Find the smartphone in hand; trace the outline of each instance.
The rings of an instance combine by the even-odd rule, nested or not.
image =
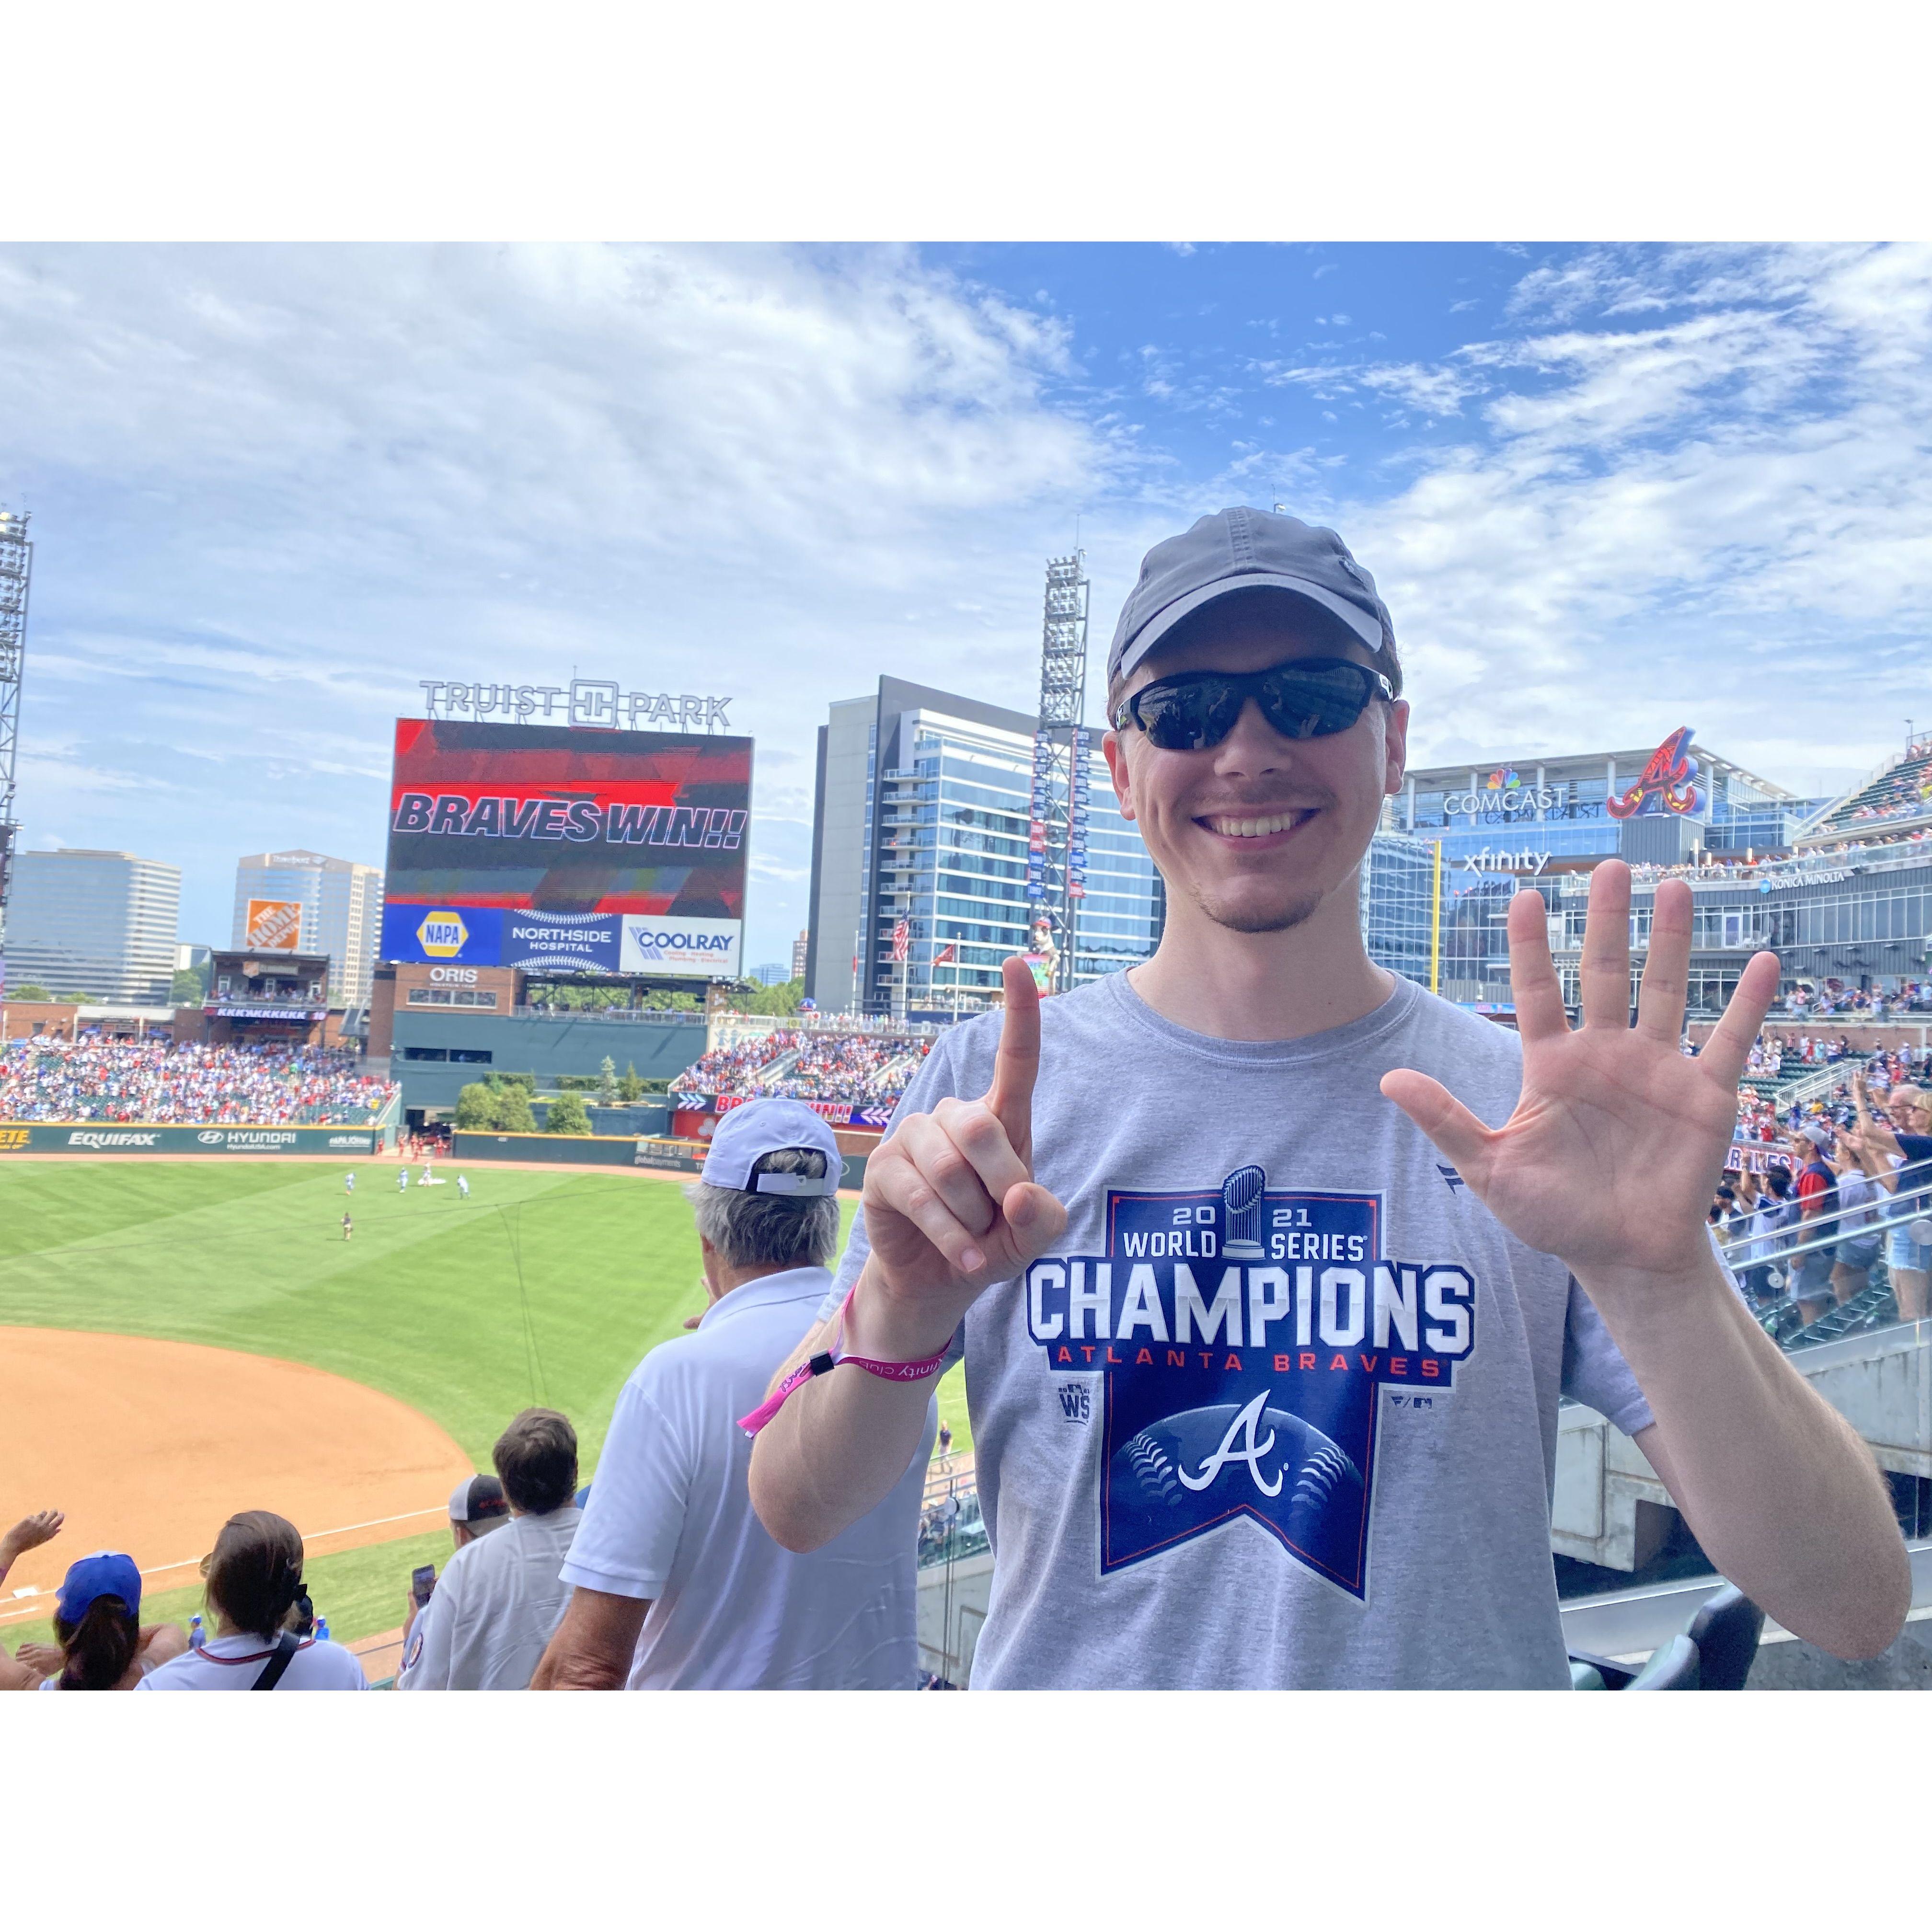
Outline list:
[[[419,1610],[428,1604],[434,1592],[436,1578],[436,1567],[432,1564],[416,1568],[412,1573],[411,1593],[415,1602]]]

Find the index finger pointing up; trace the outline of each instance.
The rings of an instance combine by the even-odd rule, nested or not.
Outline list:
[[[1025,959],[1016,955],[1004,962],[1004,1015],[992,1084],[986,1102],[1001,1124],[1015,1152],[1030,1166],[1031,1100],[1039,1065],[1040,1045],[1040,996],[1031,969]]]

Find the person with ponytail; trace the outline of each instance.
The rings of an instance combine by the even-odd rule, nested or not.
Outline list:
[[[200,1648],[179,1655],[144,1679],[137,1688],[143,1690],[364,1690],[368,1682],[357,1658],[339,1644],[314,1638],[303,1580],[303,1546],[300,1534],[288,1520],[264,1510],[236,1514],[224,1525],[203,1568],[207,1606],[216,1634]]]
[[[141,1687],[148,1675],[188,1649],[188,1636],[178,1625],[170,1624],[142,1628],[137,1622],[142,1591],[141,1576],[132,1558],[124,1553],[104,1551],[84,1557],[70,1566],[58,1596],[52,1624],[63,1662],[58,1674],[48,1676],[38,1686],[42,1690],[131,1690]]]

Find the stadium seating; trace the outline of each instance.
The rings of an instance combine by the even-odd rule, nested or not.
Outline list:
[[[765,1095],[868,1106],[895,1105],[930,1048],[930,1038],[865,1031],[843,1033],[780,1028],[758,1037],[713,1048],[670,1082],[671,1093],[712,1094],[747,1098]]]
[[[1818,831],[1829,832],[1854,829],[1876,820],[1911,816],[1932,808],[1932,744],[1913,750],[1901,761],[1843,799],[1819,824]]]
[[[360,1073],[357,1054],[348,1049],[100,1042],[84,1036],[75,1042],[38,1038],[0,1046],[0,1120],[360,1125],[376,1119],[399,1090],[393,1084]]]

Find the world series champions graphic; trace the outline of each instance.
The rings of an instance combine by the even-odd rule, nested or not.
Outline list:
[[[1380,1196],[1318,1190],[1270,1190],[1264,1169],[1251,1165],[1231,1173],[1217,1190],[1108,1192],[1105,1255],[1042,1257],[1025,1276],[1029,1334],[1058,1375],[1101,1377],[1100,1564],[1103,1575],[1145,1560],[1243,1515],[1253,1520],[1298,1561],[1364,1599],[1381,1389],[1394,1384],[1419,1408],[1446,1396],[1475,1342],[1475,1284],[1467,1269],[1450,1262],[1406,1262],[1382,1256]]]

